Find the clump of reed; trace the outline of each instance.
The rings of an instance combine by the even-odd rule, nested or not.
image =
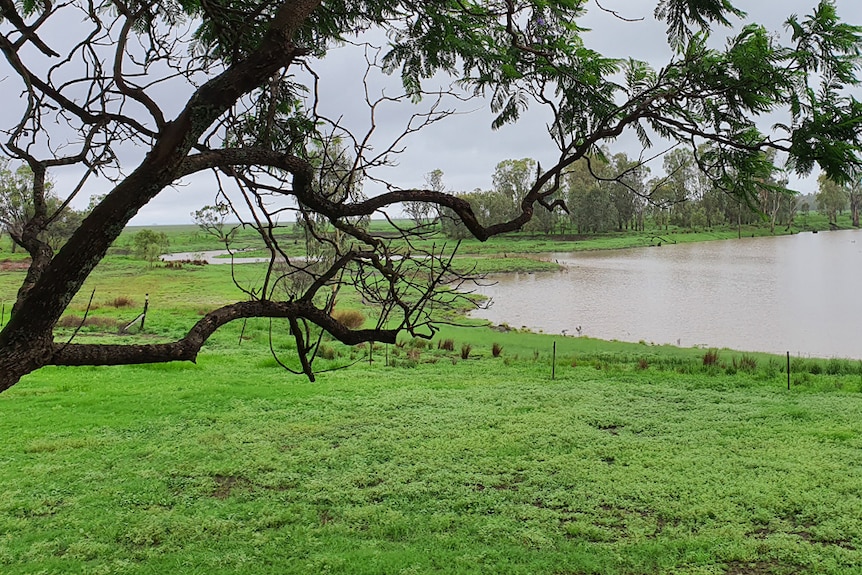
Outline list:
[[[340,309],[333,312],[332,315],[333,319],[341,323],[349,329],[359,329],[365,322],[366,318],[360,311],[352,309]]]

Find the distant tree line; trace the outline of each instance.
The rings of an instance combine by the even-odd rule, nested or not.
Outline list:
[[[565,173],[555,199],[562,200],[549,209],[539,206],[524,231],[548,234],[587,234],[629,230],[643,231],[648,221],[654,227],[667,229],[671,226],[697,231],[719,227],[765,224],[774,232],[776,227],[789,227],[798,213],[814,209],[828,216],[830,222],[835,223],[838,215],[849,208],[854,226],[859,227],[859,209],[862,202],[862,184],[858,181],[842,186],[821,175],[817,192],[804,196],[787,189],[787,179],[770,177],[752,181],[738,181],[737,186],[750,188],[742,195],[738,189],[721,189],[709,175],[710,151],[705,147],[695,152],[685,149],[673,149],[662,158],[665,175],[651,178],[650,169],[639,159],[629,158],[624,152],[612,154],[606,150],[576,162]],[[493,175],[491,189],[455,193],[470,202],[482,225],[504,221],[520,211],[522,198],[541,174],[541,167],[533,158],[503,160],[497,165]],[[451,238],[466,238],[470,234],[457,217],[444,208],[433,214],[418,206],[405,206],[405,212],[418,225],[437,217],[444,233]],[[425,176],[435,189],[443,190],[443,172],[436,170]]]

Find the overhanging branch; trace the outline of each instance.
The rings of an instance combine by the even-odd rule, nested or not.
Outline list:
[[[117,365],[182,361],[195,361],[198,353],[205,342],[217,329],[236,319],[261,317],[270,318],[304,319],[318,325],[344,344],[351,345],[372,341],[395,343],[398,329],[365,329],[351,330],[308,302],[279,302],[258,300],[231,304],[210,312],[195,324],[183,339],[168,343],[140,345],[128,344],[54,344],[54,352],[48,364],[63,366],[102,365]]]

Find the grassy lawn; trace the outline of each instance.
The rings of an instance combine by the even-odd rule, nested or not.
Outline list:
[[[862,573],[862,403],[857,374],[830,377],[828,388],[797,384],[788,393],[779,375],[691,367],[688,371],[602,360],[599,356],[560,359],[554,381],[546,358],[512,359],[504,348],[502,357],[460,360],[455,353],[396,367],[361,364],[348,370],[324,373],[316,384],[288,375],[258,350],[251,354],[223,345],[203,355],[198,364],[41,370],[0,396],[0,485],[0,573],[19,573],[683,573]]]
[[[784,358],[761,354],[679,348],[534,334],[504,328],[443,326],[433,341],[403,338],[396,346],[367,347],[326,343],[331,356],[319,368],[353,367],[320,373],[316,384],[282,370],[270,355],[270,345],[287,365],[295,363],[294,344],[281,323],[257,320],[225,326],[206,345],[197,363],[101,368],[48,368],[34,372],[0,398],[0,574],[269,574],[302,573],[383,574],[441,573],[606,574],[862,574],[862,362],[792,358],[790,391]],[[114,254],[101,263],[66,314],[81,317],[95,288],[89,317],[102,320],[80,330],[76,341],[152,341],[180,337],[207,309],[245,297],[232,283],[230,266],[161,268]],[[146,294],[151,297],[146,333],[118,337],[115,324],[135,318]],[[0,296],[6,320],[23,270],[0,271]],[[525,259],[506,257],[463,259],[496,272]],[[260,281],[262,266],[237,266],[234,276],[251,286]],[[193,229],[171,231],[194,242]],[[359,307],[346,293],[338,305]],[[72,334],[70,327],[58,330],[60,339]]]

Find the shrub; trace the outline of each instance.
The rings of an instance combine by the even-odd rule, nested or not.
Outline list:
[[[826,373],[829,375],[847,375],[853,373],[853,369],[849,361],[836,358],[832,358],[828,360],[826,367]]]
[[[411,347],[418,349],[424,349],[428,344],[428,340],[421,338],[413,338],[410,342]]]
[[[151,268],[155,261],[159,259],[161,254],[167,251],[170,242],[167,236],[164,232],[154,232],[148,229],[138,231],[133,237],[134,251],[136,257],[149,261]]]
[[[492,344],[492,356],[496,358],[500,356],[502,352],[502,348],[503,349],[501,345],[496,342]]]
[[[339,354],[337,350],[333,347],[323,342],[318,348],[317,354],[322,358],[328,360],[332,360],[337,358]]]
[[[365,322],[366,318],[360,311],[351,309],[340,309],[332,313],[333,318],[344,325],[349,329],[359,329]]]
[[[777,376],[782,370],[783,372],[783,367],[780,363],[771,358],[764,368],[764,376],[767,378],[773,378]]]
[[[807,385],[810,381],[810,373],[802,373],[793,377],[793,386]]]
[[[802,372],[808,370],[808,365],[805,359],[798,357],[793,357],[791,363],[791,372],[796,373]]]
[[[55,324],[59,327],[77,327],[81,324],[82,320],[81,316],[73,315],[65,315]]]
[[[738,366],[734,358],[734,366],[738,367],[738,369],[748,373],[753,373],[757,368],[757,360],[753,357],[744,354],[739,361]]]
[[[714,366],[718,364],[719,354],[717,350],[708,350],[703,357],[703,366]]]
[[[123,308],[130,307],[134,306],[135,301],[130,298],[123,296],[119,296],[108,302],[108,305],[112,306],[116,308]]]
[[[454,351],[454,341],[455,340],[451,339],[438,340],[438,349],[449,351]]]
[[[473,347],[469,344],[466,343],[462,345],[460,354],[462,359],[468,359],[471,351]]]
[[[416,368],[417,366],[417,362],[409,359],[403,361],[398,363],[398,366],[404,368]]]

